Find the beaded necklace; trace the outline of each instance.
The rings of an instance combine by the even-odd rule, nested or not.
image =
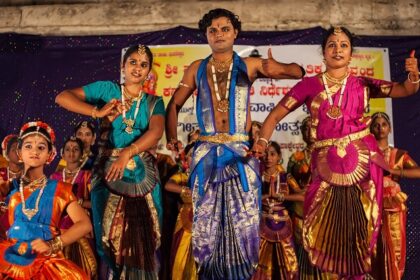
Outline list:
[[[66,169],[68,168],[64,168],[62,172],[63,181],[66,182],[66,174],[65,176],[67,170],[68,171],[67,173],[69,173],[69,175],[74,174],[75,172],[75,174],[72,179],[71,184],[72,185],[74,184],[76,179],[78,176],[81,169],[81,167],[80,167],[78,168],[74,171],[69,171]]]
[[[40,189],[37,197],[35,203],[35,208],[30,209],[26,208],[26,204],[24,194],[24,188],[23,183],[24,179],[22,178],[20,182],[19,190],[22,203],[22,211],[25,216],[30,220],[38,213],[39,209],[39,203],[43,193],[45,187],[48,180],[46,176],[44,174],[43,176],[29,183],[26,187],[33,188],[37,186],[38,185]]]

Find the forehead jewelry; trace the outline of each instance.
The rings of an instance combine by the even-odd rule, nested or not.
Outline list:
[[[137,51],[139,55],[144,55],[146,52],[146,47],[143,45],[139,45],[138,47],[138,51]]]
[[[88,124],[87,121],[83,121],[80,127],[85,128],[89,125]]]
[[[342,28],[338,26],[339,27],[334,27],[334,29],[333,33],[336,35],[341,34],[339,33],[343,32]]]
[[[36,130],[35,139],[35,145],[39,140],[39,131],[40,127],[38,126]]]

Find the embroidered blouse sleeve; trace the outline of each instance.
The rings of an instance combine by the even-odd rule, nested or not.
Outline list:
[[[376,79],[365,77],[360,77],[363,81],[364,85],[368,90],[369,99],[370,98],[382,98],[389,97],[390,94],[393,86],[392,82]]]
[[[304,79],[291,88],[289,92],[284,96],[280,102],[280,105],[286,108],[287,110],[292,111],[299,107],[305,102],[308,97],[309,93],[310,93],[308,85],[308,82],[310,78],[304,78]]]
[[[117,84],[110,81],[99,81],[83,86],[83,89],[85,93],[85,97],[87,102],[91,104],[101,106],[108,102],[113,98],[118,98],[117,93],[120,93],[119,88]]]

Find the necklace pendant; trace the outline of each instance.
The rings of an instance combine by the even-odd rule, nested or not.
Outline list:
[[[125,127],[125,132],[129,134],[132,134],[133,132],[133,128],[132,127],[127,125],[126,129]]]
[[[229,103],[228,99],[220,99],[222,100],[218,101],[217,106],[217,111],[224,113],[225,113],[229,111]]]
[[[22,209],[22,211],[24,214],[28,219],[29,220],[30,220],[37,214],[38,210],[39,209]]]
[[[334,119],[334,120],[338,119],[342,117],[342,113],[340,108],[339,107],[334,105],[335,106],[331,106],[328,110],[326,114],[327,114],[327,115],[330,119]]]
[[[132,134],[133,132],[134,120],[130,119],[125,119],[124,118],[123,123],[126,124],[125,132],[129,134]]]

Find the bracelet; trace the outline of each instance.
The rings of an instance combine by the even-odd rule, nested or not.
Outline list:
[[[266,139],[262,137],[258,138],[258,141],[256,142],[260,141],[264,142],[266,145],[267,147],[269,142],[267,139]]]
[[[52,247],[50,243],[48,241],[47,243],[49,247],[49,251],[48,252],[43,254],[44,256],[48,256],[47,257],[52,255]]]
[[[81,207],[82,205],[84,200],[82,199],[84,198],[79,198],[77,202]]]
[[[130,144],[135,147],[135,154],[138,154],[140,150],[140,148],[134,143]]]
[[[276,198],[277,198],[279,202],[283,202],[285,200],[285,196],[284,193],[281,192],[276,194]]]
[[[410,76],[411,72],[408,73],[408,78],[407,78],[410,82],[414,84],[418,84],[420,82],[420,78],[417,79],[419,80],[413,81],[411,80]]]
[[[182,87],[190,88],[190,86],[184,83],[180,82],[179,81],[179,86],[184,86]]]
[[[131,145],[127,147],[128,149],[129,154],[129,158],[131,158],[134,154],[132,150],[132,146]]]
[[[94,107],[93,108],[91,112],[91,117],[94,119],[98,118],[97,117],[97,112],[98,108],[96,106]]]
[[[46,242],[50,245],[51,251],[50,255],[54,255],[61,251],[63,248],[63,243],[60,236],[58,236]]]

